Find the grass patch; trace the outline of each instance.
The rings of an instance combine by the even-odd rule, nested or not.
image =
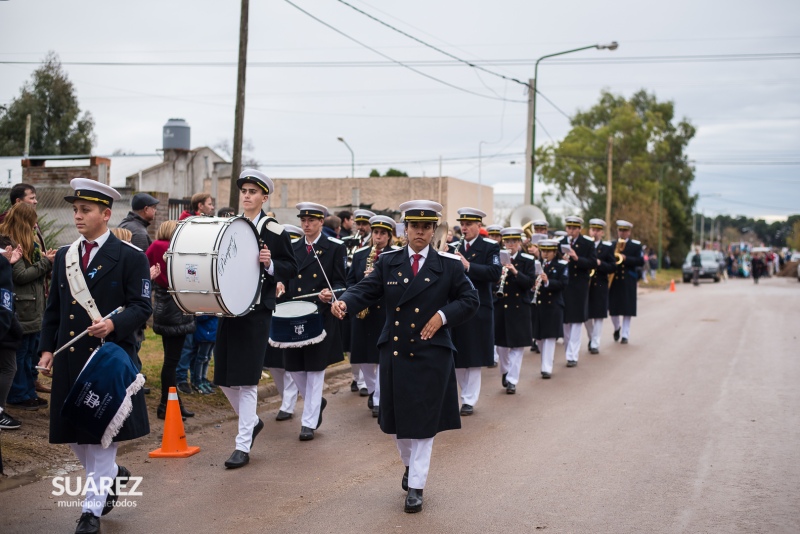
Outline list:
[[[670,285],[671,280],[674,280],[676,284],[682,283],[682,269],[678,268],[674,268],[672,269],[663,269],[657,270],[655,281],[648,277],[649,283],[644,284],[644,281],[640,280],[640,287],[655,289],[668,289]]]

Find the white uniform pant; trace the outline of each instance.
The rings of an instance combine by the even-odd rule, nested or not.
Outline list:
[[[292,378],[283,368],[267,368],[273,379],[282,399],[282,403],[279,410],[293,415],[296,404],[298,395],[298,389],[296,384]]]
[[[621,327],[621,331],[620,336],[623,338],[629,339],[630,334],[631,316],[622,316]],[[620,316],[611,316],[611,320],[614,327],[615,331],[620,328]]]
[[[499,357],[498,348],[496,345],[494,348],[494,361],[496,365],[499,361]]]
[[[590,348],[593,348],[599,350],[603,324],[603,319],[599,318],[597,319],[589,319],[584,323],[586,328],[587,333],[590,339]]]
[[[550,338],[542,340],[538,340],[541,354],[541,372],[551,374],[553,370],[554,356],[557,338]]]
[[[105,450],[100,444],[83,444],[71,443],[70,447],[86,470],[86,492],[81,512],[90,512],[97,517],[100,517],[110,488],[114,486],[114,478],[118,473],[118,467],[116,463],[116,456],[119,445],[114,442]],[[94,484],[87,483],[90,478]]]
[[[257,408],[257,385],[251,386],[234,386],[230,387],[220,386],[220,388],[227,397],[239,419],[238,422],[238,433],[236,437],[236,449],[249,454],[252,441],[252,433],[259,420],[256,410]]]
[[[524,347],[515,347],[511,348],[498,346],[497,350],[499,357],[499,363],[501,374],[507,374],[506,379],[511,384],[518,385],[523,355]]]
[[[477,403],[480,394],[481,382],[481,374],[482,368],[477,367],[471,368],[456,368],[455,371],[458,383],[461,389],[461,399],[463,404],[467,404],[473,406]]]
[[[366,384],[363,375],[360,371],[360,364],[351,364],[352,373],[353,379],[357,384],[359,390],[365,388]]]
[[[408,484],[409,488],[420,489],[424,489],[427,479],[429,471],[432,449],[434,438],[418,439],[400,439],[394,434],[392,436],[395,441],[397,447],[402,461],[405,466],[409,467],[409,477]]]
[[[312,429],[317,429],[321,406],[322,395],[325,371],[310,372],[302,371],[289,373],[297,385],[299,394],[303,396],[304,402],[304,406],[301,423],[302,426]]]
[[[369,393],[373,393],[376,388],[376,384],[378,380],[378,373],[377,375],[378,364],[351,364],[354,370],[353,374],[355,375],[357,370],[360,378],[359,385],[359,389],[366,387]]]
[[[581,342],[581,323],[566,323],[563,325],[564,335],[564,340],[566,359],[568,361],[578,361]]]
[[[375,373],[376,377],[375,387],[373,397],[373,402],[374,406],[380,406],[380,369],[379,365],[376,365]]]

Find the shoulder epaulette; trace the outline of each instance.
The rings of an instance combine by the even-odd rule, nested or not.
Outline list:
[[[632,243],[637,245],[641,245],[641,242],[640,241],[631,239],[631,241]]]
[[[612,242],[610,241],[602,241],[603,244],[607,246],[612,246]]]
[[[362,251],[367,250],[371,248],[371,246],[365,246],[360,248],[356,250],[355,250],[354,254]]]
[[[558,260],[559,263],[564,265],[568,265],[569,263],[568,261],[564,260]]]
[[[140,252],[143,252],[143,250],[137,246],[132,244],[132,243],[126,241],[120,240],[123,243],[136,250]]]
[[[456,260],[460,261],[460,257],[454,254],[442,251],[438,251],[439,255],[445,257]]]
[[[520,253],[520,256],[529,260],[534,260],[535,262],[535,257],[526,253]]]
[[[280,224],[276,221],[274,220],[270,220],[267,224],[267,229],[272,232],[279,235],[284,231],[284,226]]]
[[[345,242],[340,239],[332,237],[327,237],[328,240],[337,244],[343,245],[344,243]]]
[[[492,239],[484,237],[483,240],[488,243],[493,244],[498,244],[497,242]]]
[[[594,242],[594,239],[592,237],[585,235],[583,237],[591,242]]]

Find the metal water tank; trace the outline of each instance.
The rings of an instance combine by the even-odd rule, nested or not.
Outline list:
[[[190,135],[190,128],[188,124],[184,119],[176,118],[170,118],[163,128],[163,150],[171,149],[186,150],[191,150]]]

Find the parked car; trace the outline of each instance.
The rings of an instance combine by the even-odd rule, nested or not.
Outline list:
[[[719,282],[723,274],[724,263],[720,263],[720,253],[712,250],[704,250],[700,252],[702,265],[699,272],[699,279],[710,278],[715,282]],[[692,257],[695,255],[695,251],[689,251],[682,268],[683,278],[683,283],[690,283],[693,277],[692,264]]]

